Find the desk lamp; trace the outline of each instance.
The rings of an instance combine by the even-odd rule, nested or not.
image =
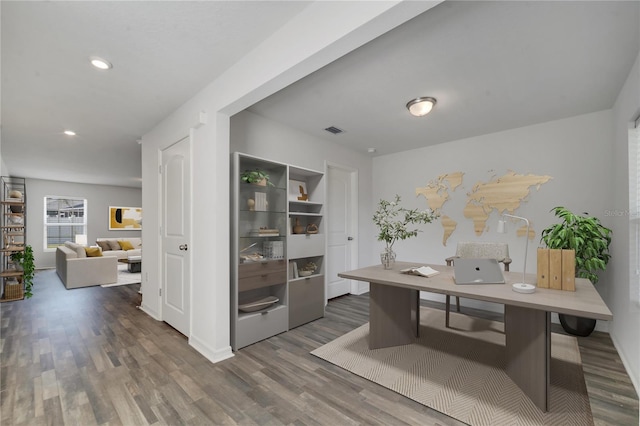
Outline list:
[[[531,293],[535,292],[535,285],[527,284],[525,280],[527,258],[528,246],[528,241],[530,225],[528,219],[519,216],[503,213],[500,220],[499,219],[498,224],[497,233],[506,233],[505,219],[503,218],[507,217],[524,221],[527,227],[525,237],[525,248],[524,261],[522,283],[515,283],[512,287],[514,291],[522,293]]]

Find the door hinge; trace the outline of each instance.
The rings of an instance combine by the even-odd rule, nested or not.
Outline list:
[[[162,296],[162,288],[159,288],[159,296]]]
[[[159,165],[159,174],[162,174],[162,165]]]

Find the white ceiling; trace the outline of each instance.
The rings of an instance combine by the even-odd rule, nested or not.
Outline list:
[[[72,1],[52,2],[3,1],[1,5],[2,67],[2,159],[11,175],[45,179],[129,186],[141,186],[141,148],[137,140],[309,4],[304,2],[267,1]],[[114,65],[110,71],[98,71],[89,65],[88,58],[94,55],[104,57]],[[78,136],[69,137],[61,133],[68,128],[75,130]]]
[[[627,77],[640,49],[640,2],[508,1],[486,2],[445,1],[441,4],[250,108],[253,112],[311,134],[366,152],[372,147],[381,155],[558,119],[611,108]],[[429,115],[419,118],[409,115],[405,106],[412,98],[430,96],[437,99],[437,105]],[[345,133],[333,135],[323,130],[330,125],[343,129]]]
[[[254,112],[308,133],[363,151],[375,146],[379,155],[611,108],[640,49],[640,2],[469,2],[447,1],[250,108]],[[304,2],[190,2],[5,2],[1,3],[2,22],[2,160],[13,176],[140,187],[140,147],[135,141],[306,6]],[[404,105],[416,96],[434,96],[439,102],[431,114],[420,119],[409,116]],[[93,55],[105,56],[115,67],[108,72],[92,70],[86,59]],[[322,130],[331,125],[346,130],[336,137]],[[75,129],[79,135],[71,139],[61,133],[66,128]]]

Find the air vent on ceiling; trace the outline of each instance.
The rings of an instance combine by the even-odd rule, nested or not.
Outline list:
[[[330,126],[330,127],[323,129],[325,130],[335,135],[335,134],[339,134],[344,132],[343,130],[338,128],[334,126]]]

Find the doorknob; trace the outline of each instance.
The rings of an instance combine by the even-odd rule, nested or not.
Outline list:
[[[352,241],[353,239],[354,238],[349,236],[348,239],[348,241]]]
[[[183,244],[179,245],[179,250],[183,251],[187,251],[188,249],[188,248],[187,244]]]

